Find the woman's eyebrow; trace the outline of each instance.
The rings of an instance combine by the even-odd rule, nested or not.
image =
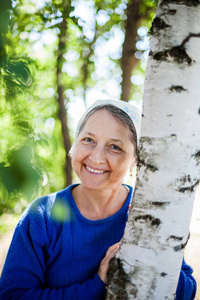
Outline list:
[[[122,140],[113,138],[111,139],[110,140],[110,141],[117,142],[123,144],[124,144]]]
[[[84,134],[88,135],[95,136],[95,134],[90,132],[85,132]]]
[[[112,142],[117,142],[121,144],[125,144],[124,143],[121,139],[114,138],[112,138],[108,140]],[[94,133],[90,132],[85,132],[84,134],[88,135],[93,136],[95,137],[96,135]]]

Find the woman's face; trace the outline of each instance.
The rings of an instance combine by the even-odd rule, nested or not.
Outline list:
[[[80,179],[83,186],[86,188],[94,190],[113,189],[121,186],[123,179],[127,172],[135,163],[135,148],[130,139],[130,130],[120,122],[115,119],[110,113],[104,110],[99,110],[92,114],[86,122],[84,127],[78,136],[72,156],[72,165],[75,172]]]

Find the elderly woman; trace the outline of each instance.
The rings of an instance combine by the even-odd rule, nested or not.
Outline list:
[[[98,101],[89,109],[79,123],[74,146],[71,152],[73,168],[82,184],[74,184],[59,192],[37,199],[24,212],[16,228],[4,267],[0,284],[0,299],[4,300],[11,299],[18,299],[79,300],[105,299],[105,290],[110,259],[114,256],[118,248],[118,243],[123,235],[126,221],[133,194],[133,188],[122,183],[127,172],[132,170],[136,163],[137,133],[139,129],[139,115],[137,109],[122,101]],[[177,299],[189,300],[194,298],[195,290],[195,282],[191,274],[193,270],[183,262],[177,293]]]

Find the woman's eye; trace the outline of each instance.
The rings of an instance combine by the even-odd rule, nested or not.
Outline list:
[[[92,142],[94,141],[90,138],[85,138],[84,140],[87,142],[91,143]]]
[[[119,151],[121,151],[120,147],[116,145],[111,145],[111,149]]]

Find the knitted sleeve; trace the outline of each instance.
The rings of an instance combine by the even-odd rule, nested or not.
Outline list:
[[[195,299],[196,289],[197,289],[196,282],[192,274],[193,271],[191,267],[185,263],[184,258],[183,261],[181,270],[178,284],[176,294],[176,296],[175,300],[191,300]]]
[[[45,287],[45,272],[46,268],[45,261],[49,241],[46,232],[45,225],[44,214],[38,213],[33,217],[29,211],[20,221],[15,231],[6,260],[0,282],[0,299],[3,300],[13,299],[28,300],[32,299],[49,300],[53,300],[57,299],[62,300],[79,300],[77,299],[84,300],[88,299],[92,300],[103,299],[105,292],[105,285],[101,280],[97,274],[91,279],[79,284],[75,284],[67,287],[59,288],[53,288]]]

